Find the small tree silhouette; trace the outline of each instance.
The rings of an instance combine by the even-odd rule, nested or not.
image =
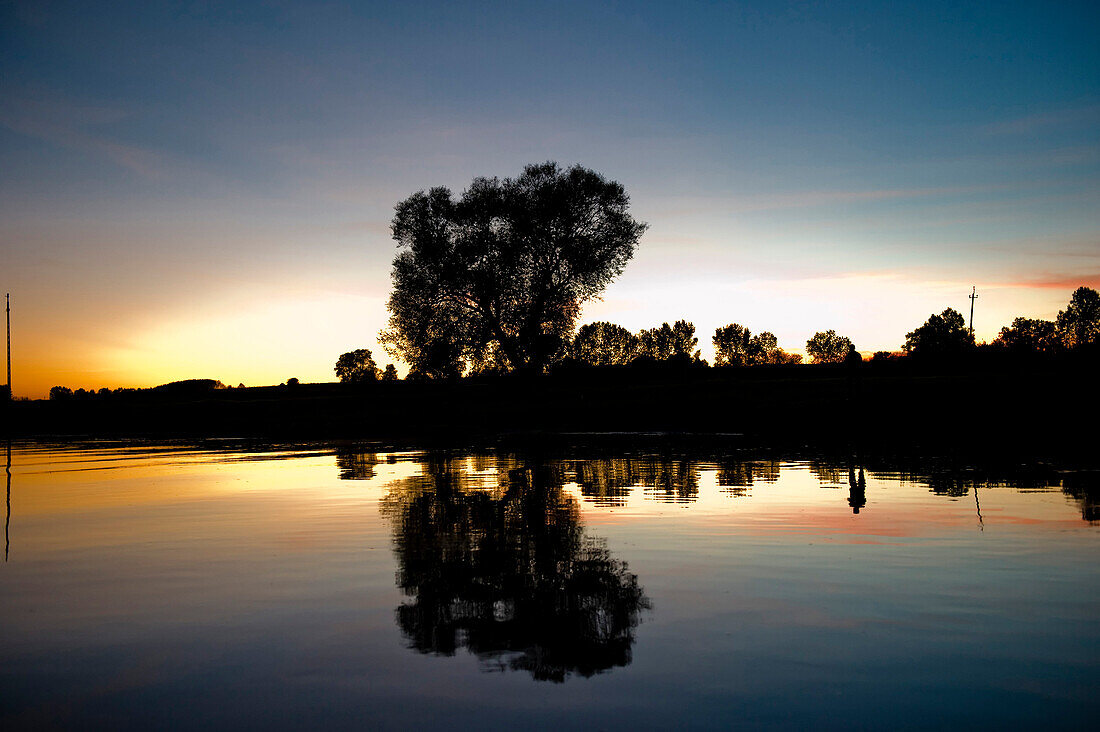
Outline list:
[[[1004,349],[1014,353],[1030,353],[1049,352],[1055,350],[1058,345],[1055,323],[1051,321],[1019,317],[1014,319],[1011,325],[1003,327],[992,345],[996,348]]]
[[[53,386],[49,392],[49,399],[54,401],[67,400],[73,398],[73,392],[71,388],[60,386]]]
[[[1056,324],[1059,339],[1064,347],[1072,349],[1092,344],[1100,343],[1100,293],[1089,287],[1079,287],[1073,294],[1067,308],[1058,314]]]
[[[921,326],[907,334],[903,350],[914,356],[940,357],[960,355],[974,346],[974,340],[966,326],[963,316],[952,308],[948,308],[938,315],[934,314]]]
[[[775,334],[766,331],[753,336],[749,329],[735,322],[716,329],[712,341],[716,356],[715,366],[744,366],[760,364],[792,364],[801,362],[801,356],[789,354],[780,349]]]
[[[337,360],[334,370],[341,382],[348,383],[361,383],[374,381],[378,379],[380,372],[369,349],[358,349],[342,354]]]
[[[847,337],[837,335],[835,330],[830,330],[816,333],[806,342],[806,350],[814,363],[843,363],[853,344]]]
[[[602,321],[584,325],[579,329],[570,349],[572,357],[584,364],[595,366],[610,366],[627,364],[637,355],[639,347],[639,338],[625,328],[609,322]]]
[[[679,360],[698,361],[701,353],[697,348],[698,340],[695,334],[695,324],[685,320],[678,320],[671,326],[666,322],[659,327],[640,331],[637,337],[639,356],[656,361],[667,361],[674,357]]]

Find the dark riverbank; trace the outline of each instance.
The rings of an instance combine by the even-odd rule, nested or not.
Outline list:
[[[1055,454],[1081,459],[1095,454],[1099,400],[1094,364],[1090,361],[959,370],[907,364],[866,365],[858,369],[803,366],[741,369],[587,369],[537,378],[511,377],[451,382],[401,382],[360,385],[318,384],[215,390],[188,395],[142,392],[117,397],[12,403],[4,414],[5,432],[14,437],[195,437],[228,436],[289,439],[361,438],[365,439],[472,440],[499,435],[526,436],[564,433],[665,432],[707,435],[738,433],[746,443],[801,444],[897,451],[983,451]]]

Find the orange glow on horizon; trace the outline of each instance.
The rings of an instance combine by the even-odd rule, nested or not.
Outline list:
[[[87,389],[153,386],[181,379],[213,378],[229,385],[272,385],[294,377],[305,383],[335,381],[332,366],[339,354],[354,348],[369,347],[380,367],[392,361],[375,340],[386,321],[385,294],[359,295],[336,291],[304,291],[282,298],[260,290],[244,298],[237,296],[199,312],[178,308],[157,314],[120,311],[116,320],[85,329],[86,312],[70,318],[13,298],[13,379],[15,396],[45,398],[53,385]],[[895,273],[856,273],[802,279],[727,281],[718,272],[692,286],[664,281],[643,267],[628,271],[605,292],[605,297],[584,307],[580,323],[606,319],[635,330],[682,318],[694,321],[703,357],[714,363],[710,338],[716,328],[737,321],[756,333],[767,330],[776,334],[782,349],[805,356],[804,343],[817,330],[832,329],[851,338],[866,359],[879,350],[898,352],[907,332],[931,315],[951,306],[968,316],[968,283],[920,279]],[[1045,281],[1034,283],[980,284],[974,327],[979,341],[991,341],[1017,315],[1052,319],[1068,301],[1073,287],[1063,289]],[[402,376],[406,365],[396,362]]]

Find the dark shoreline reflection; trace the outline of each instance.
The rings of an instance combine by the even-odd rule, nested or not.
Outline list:
[[[1080,507],[1083,519],[1091,524],[1100,523],[1100,473],[1095,472],[1072,474],[1065,476],[1062,482],[1062,492],[1068,497],[1076,501]]]
[[[409,599],[397,608],[396,620],[410,647],[422,653],[453,655],[462,646],[479,658],[485,670],[524,670],[536,679],[561,682],[573,674],[586,677],[631,663],[634,634],[641,612],[651,606],[634,574],[610,553],[604,541],[585,532],[576,500],[562,491],[566,475],[563,463],[481,458],[473,467],[465,460],[436,454],[425,459],[421,475],[393,483],[381,508],[392,524],[398,565],[397,584]]]

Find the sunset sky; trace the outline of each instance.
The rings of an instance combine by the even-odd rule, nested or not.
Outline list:
[[[625,273],[581,319],[613,320],[634,330],[685,317],[695,323],[706,358],[715,327],[731,322],[774,332],[785,349],[799,351],[814,331],[835,328],[864,352],[899,349],[906,332],[948,306],[967,313],[971,284],[978,287],[975,333],[987,341],[1015,316],[1053,318],[1077,285],[1100,286],[1100,15],[1096,3],[914,3],[510,2],[291,3],[3,2],[0,7],[0,292],[12,293],[14,389],[16,396],[44,397],[50,387],[146,386],[184,378],[214,378],[233,385],[334,380],[332,365],[343,351],[370,347],[381,366],[390,360],[375,341],[385,323],[394,245],[387,229],[395,202],[436,184],[460,191],[477,175],[513,176],[531,162],[580,163],[626,185],[635,217],[651,225]]]

